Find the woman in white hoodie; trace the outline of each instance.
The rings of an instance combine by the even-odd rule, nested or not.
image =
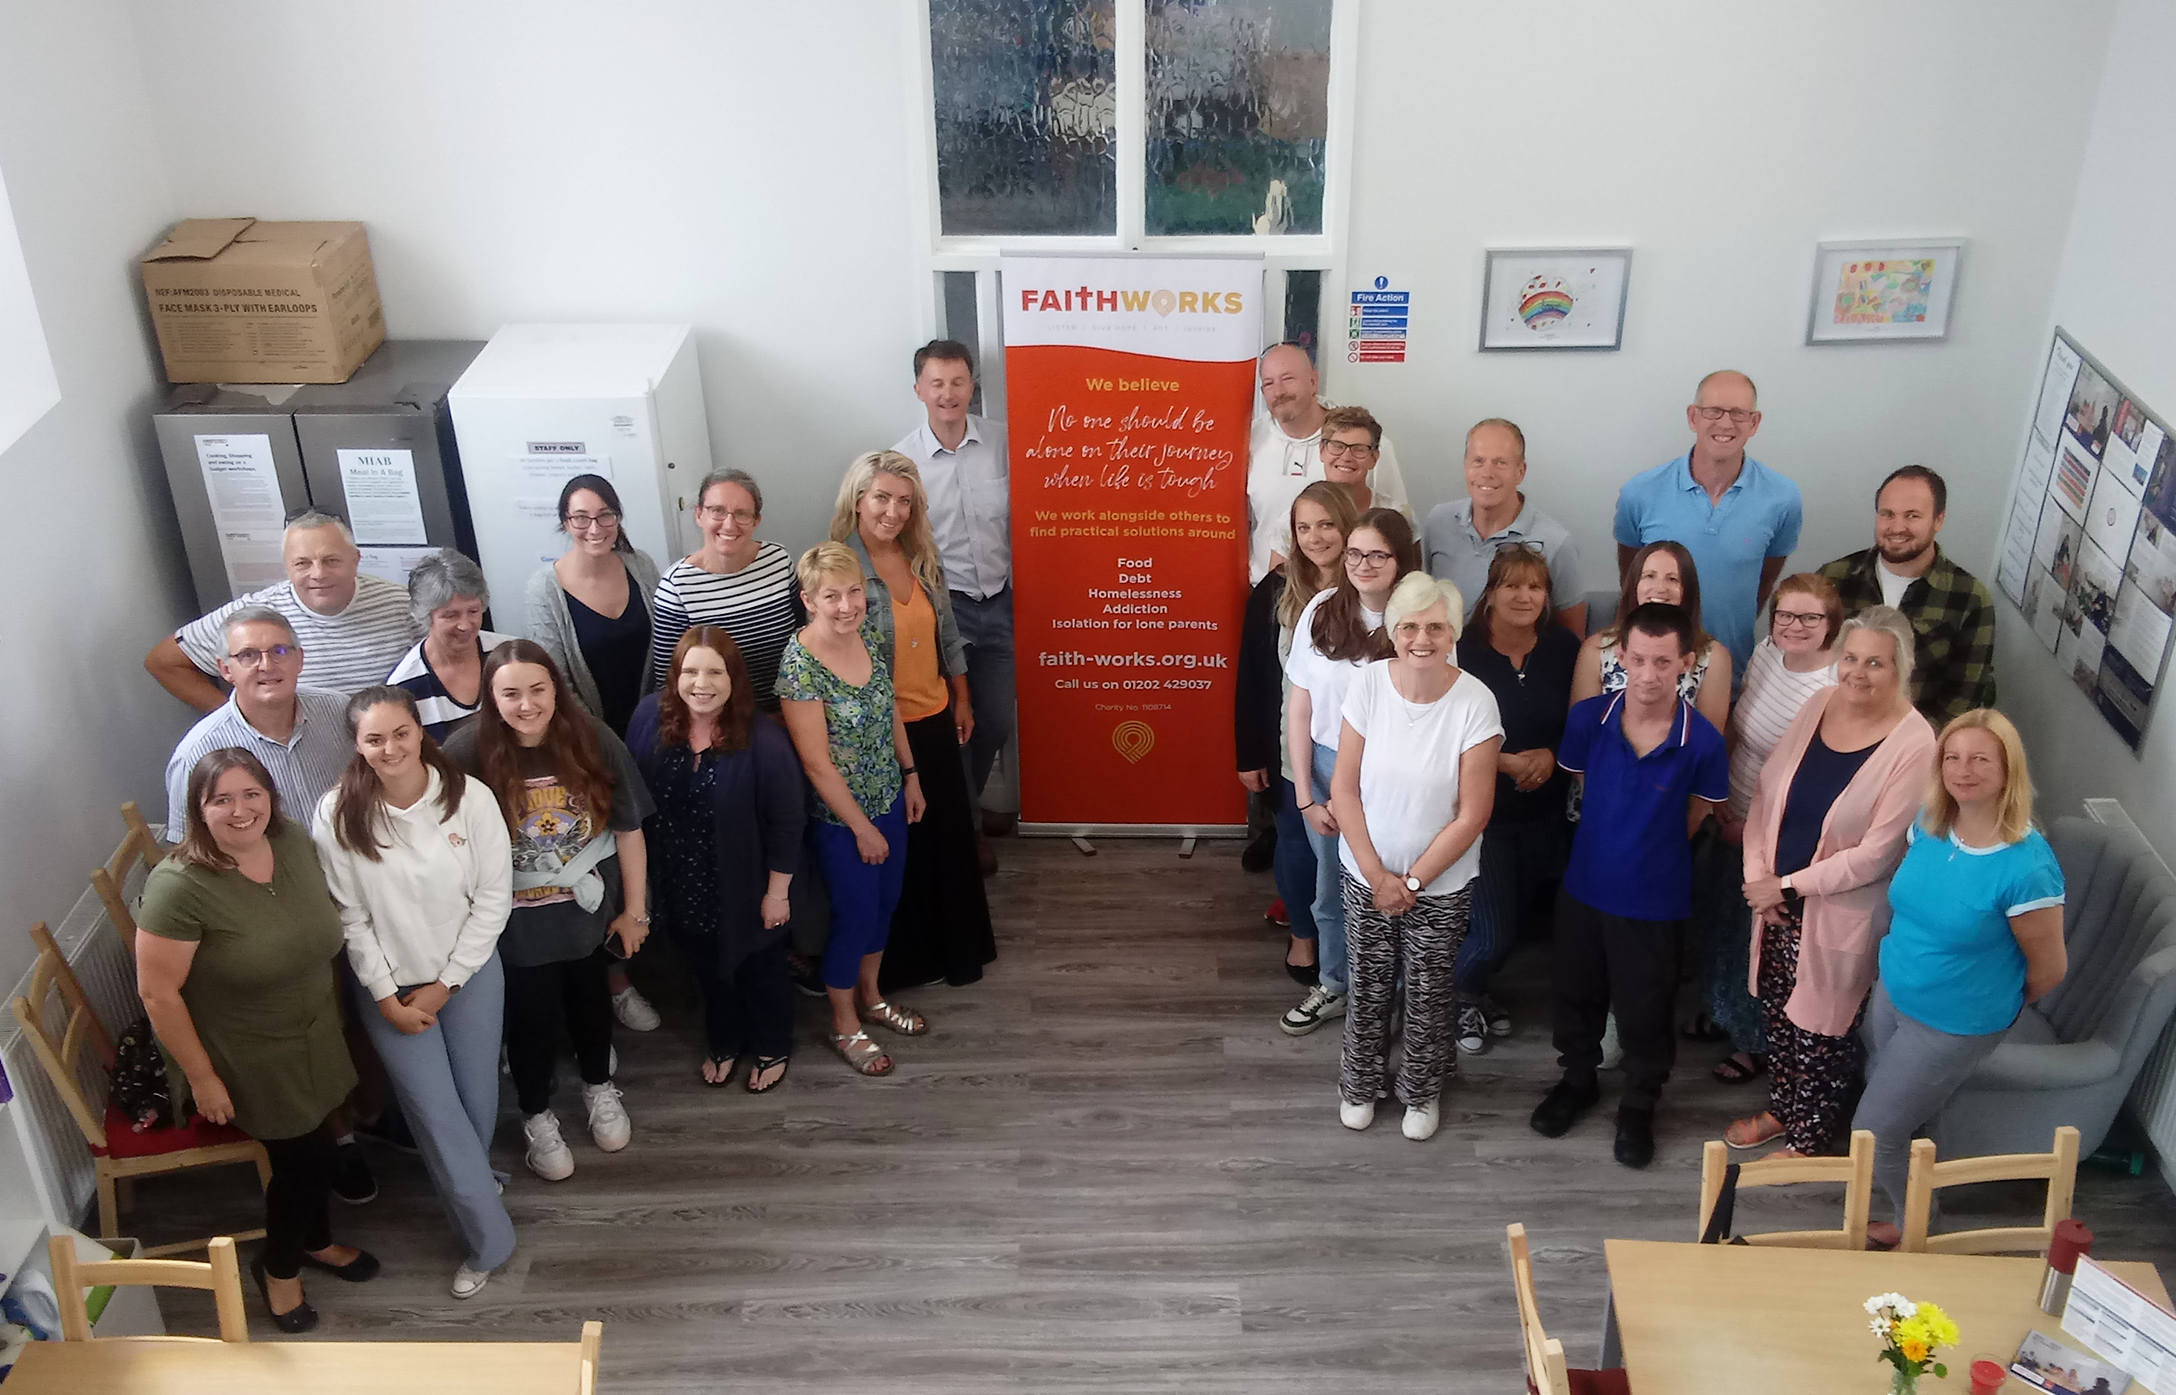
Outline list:
[[[497,1065],[504,1010],[504,976],[496,945],[512,907],[509,833],[489,788],[457,768],[425,731],[412,696],[396,686],[374,686],[354,694],[345,712],[357,752],[317,809],[314,838],[327,881],[339,906],[349,959],[362,992],[356,1011],[383,1061],[430,1174],[468,1250],[451,1283],[454,1298],[472,1297],[511,1256],[515,1237],[488,1154],[500,1095]]]

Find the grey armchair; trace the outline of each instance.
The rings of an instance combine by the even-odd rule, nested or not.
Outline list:
[[[2096,1150],[2176,1007],[2176,884],[2138,833],[2075,817],[2058,820],[2046,832],[2066,880],[2065,932],[2069,964],[2065,981],[2038,1003],[2028,1005],[1996,1051],[1980,1066],[1939,1115],[1931,1134],[1944,1158],[2045,1150],[2054,1127],[2067,1124],[2080,1129],[2082,1154]]]

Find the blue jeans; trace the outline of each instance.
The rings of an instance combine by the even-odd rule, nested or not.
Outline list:
[[[515,1247],[514,1229],[497,1187],[504,1177],[492,1169],[488,1156],[500,1097],[498,1062],[504,1016],[506,979],[496,952],[436,1014],[436,1024],[410,1036],[391,1024],[359,985],[355,988],[356,1012],[385,1069],[431,1179],[468,1252],[468,1267],[487,1271],[507,1263]]]
[[[1714,1024],[1728,1034],[1733,1049],[1757,1056],[1768,1053],[1768,1040],[1761,1005],[1748,990],[1753,918],[1744,896],[1743,845],[1728,842],[1710,829],[1695,848],[1694,922],[1698,949],[1698,1001]]]
[[[1273,874],[1278,893],[1285,906],[1291,934],[1300,939],[1316,940],[1317,931],[1311,908],[1316,889],[1316,857],[1308,827],[1298,809],[1294,784],[1280,777],[1276,830],[1277,836]]]
[[[1481,839],[1479,873],[1475,880],[1470,931],[1461,944],[1454,974],[1458,999],[1469,1002],[1489,993],[1495,975],[1517,945],[1523,917],[1541,886],[1561,867],[1565,845],[1565,821],[1556,817],[1488,825]]]
[[[829,888],[831,908],[830,932],[822,961],[822,978],[829,989],[851,989],[858,983],[862,958],[884,950],[904,881],[908,829],[903,796],[897,797],[889,810],[871,819],[888,844],[889,854],[881,865],[862,862],[852,829],[812,817],[808,834]]]
[[[1336,993],[1345,993],[1350,982],[1338,834],[1319,835],[1308,825],[1307,836],[1316,858],[1315,886],[1311,909],[1318,940],[1318,975],[1322,987]],[[1336,750],[1318,743],[1313,746],[1312,797],[1319,803],[1327,804],[1337,756]]]
[[[969,742],[960,750],[970,796],[978,802],[995,761],[1015,732],[1016,718],[1013,593],[1009,586],[987,600],[977,600],[958,590],[950,594],[955,623],[968,648],[967,675],[975,727]]]

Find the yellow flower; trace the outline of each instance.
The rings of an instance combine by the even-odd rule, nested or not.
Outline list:
[[[1918,1318],[1933,1345],[1946,1346],[1957,1344],[1960,1335],[1957,1326],[1940,1306],[1930,1302],[1921,1304]]]
[[[1908,1362],[1922,1362],[1928,1357],[1930,1350],[1929,1344],[1921,1338],[1914,1336],[1903,1338],[1900,1342],[1900,1350]]]

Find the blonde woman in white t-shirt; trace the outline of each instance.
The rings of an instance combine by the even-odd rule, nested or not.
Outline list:
[[[1747,665],[1745,683],[1725,729],[1731,756],[1731,798],[1719,815],[1720,831],[1699,889],[1696,911],[1703,934],[1700,958],[1702,1012],[1686,1030],[1695,1039],[1729,1040],[1733,1052],[1716,1063],[1711,1074],[1723,1083],[1745,1083],[1765,1072],[1767,1047],[1759,1003],[1747,992],[1748,916],[1742,893],[1742,845],[1745,820],[1761,768],[1808,699],[1837,682],[1835,644],[1844,617],[1838,588],[1816,572],[1794,574],[1778,583],[1771,602],[1770,631],[1758,643]]]
[[[1405,1010],[1402,1060],[1394,1087],[1406,1110],[1403,1133],[1418,1142],[1437,1131],[1441,1089],[1456,1067],[1454,974],[1458,949],[1468,927],[1482,834],[1494,807],[1498,753],[1504,735],[1495,696],[1485,683],[1455,666],[1464,602],[1456,586],[1419,572],[1400,580],[1384,610],[1395,656],[1366,666],[1345,693],[1331,800],[1342,836],[1339,857],[1350,987],[1340,1068],[1341,1120],[1350,1129],[1368,1128],[1382,1087],[1392,1008],[1402,970]]]

